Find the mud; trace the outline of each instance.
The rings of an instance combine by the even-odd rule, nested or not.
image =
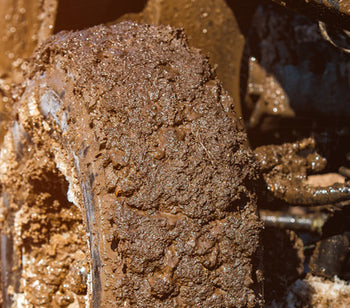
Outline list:
[[[249,60],[249,73],[247,91],[245,98],[245,103],[248,108],[253,109],[249,119],[249,128],[255,128],[262,122],[265,116],[271,116],[287,118],[295,117],[295,112],[290,108],[288,96],[274,76],[268,73],[257,61],[255,57],[251,57]],[[254,104],[253,97],[258,97],[258,100]]]
[[[197,50],[188,48],[183,32],[169,27],[155,27],[126,22],[109,27],[100,26],[76,33],[64,32],[50,38],[36,53],[30,64],[22,96],[17,105],[17,117],[34,144],[32,150],[43,154],[36,160],[54,161],[70,184],[68,198],[82,210],[84,223],[89,233],[89,244],[91,255],[91,282],[87,291],[93,307],[108,306],[143,307],[214,307],[254,307],[262,305],[262,283],[260,237],[261,223],[257,216],[255,187],[257,179],[257,164],[251,151],[246,145],[246,135],[239,127],[232,100],[216,77],[208,62]],[[43,291],[45,284],[37,283],[35,296],[42,298],[48,293],[52,298],[67,291],[60,284],[56,293]],[[22,225],[26,225],[26,217],[34,214],[39,203],[20,219]],[[89,259],[85,254],[71,264],[85,264]],[[45,248],[48,253],[56,245],[65,246],[59,239]],[[44,236],[32,229],[36,242],[44,241]],[[81,225],[76,218],[69,231],[75,232]],[[66,280],[78,270],[67,270]],[[35,301],[20,290],[26,301]],[[74,297],[86,291],[73,291]],[[68,305],[64,296],[61,305]]]
[[[224,87],[236,103],[235,110],[238,118],[242,115],[240,103],[240,75],[241,60],[245,41],[238,21],[242,19],[229,7],[234,3],[223,0],[209,1],[205,0],[189,1],[185,0],[175,1],[169,1],[149,0],[147,4],[142,12],[137,14],[127,14],[118,20],[133,20],[139,22],[156,25],[169,25],[176,27],[183,28],[188,38],[190,46],[200,49],[209,55],[209,60],[211,65],[216,68],[217,75],[222,82]],[[245,16],[249,19],[248,15],[245,11]],[[234,6],[240,6],[238,3]]]
[[[89,271],[89,260],[85,253],[88,249],[86,231],[83,226],[81,211],[66,199],[68,184],[43,146],[38,150],[16,121],[12,130],[14,139],[10,142],[8,133],[5,138],[4,145],[9,151],[11,143],[15,148],[13,152],[4,153],[3,149],[1,153],[2,213],[2,266],[6,267],[3,273],[7,273],[7,277],[3,277],[3,285],[7,287],[4,291],[4,307],[66,307],[71,304],[75,307],[85,307],[85,297],[87,293],[87,284],[81,280]],[[17,155],[11,158],[11,154]]]
[[[323,171],[327,164],[327,160],[318,154],[315,150],[316,145],[313,138],[309,138],[293,143],[285,143],[281,145],[268,145],[259,147],[254,150],[255,156],[260,163],[261,170],[264,174],[264,178],[268,192],[269,192],[275,197],[291,204],[308,205],[314,205],[329,204],[343,201],[349,199],[350,185],[349,181],[334,182],[330,186],[325,180],[320,186],[316,185],[315,179],[311,178],[308,182],[308,175]]]
[[[320,281],[310,275],[302,281],[303,246],[294,231],[264,231],[265,274],[262,273],[260,236],[261,226],[256,214],[257,159],[269,194],[265,200],[307,205],[328,204],[349,199],[349,182],[337,175],[309,175],[324,170],[326,161],[314,151],[314,141],[306,140],[278,146],[264,146],[255,150],[255,155],[246,147],[247,141],[238,119],[241,115],[239,77],[249,73],[245,101],[251,127],[262,129],[251,132],[251,145],[300,139],[311,134],[298,132],[300,116],[307,122],[306,127],[313,135],[320,125],[322,142],[330,136],[329,127],[335,127],[337,141],[340,129],[345,136],[336,150],[325,141],[328,151],[336,152],[347,143],[348,91],[349,67],[346,55],[327,45],[319,33],[316,24],[304,17],[285,12],[270,5],[260,5],[254,16],[246,46],[251,62],[240,70],[244,43],[243,30],[249,27],[256,3],[237,5],[229,1],[149,1],[141,13],[128,14],[121,18],[158,25],[165,24],[183,28],[186,34],[168,27],[148,27],[127,23],[111,27],[97,27],[76,33],[64,32],[49,39],[28,63],[26,59],[36,47],[53,33],[67,29],[79,29],[114,19],[128,11],[139,11],[146,2],[142,0],[121,4],[111,0],[87,1],[44,0],[38,1],[4,0],[0,14],[2,39],[0,46],[0,131],[1,231],[3,300],[6,307],[163,307],[237,307],[263,306],[262,276],[266,274],[265,293],[268,306],[324,306],[346,304],[348,286],[334,298],[322,290],[344,283]],[[329,277],[340,271],[338,262],[323,260],[325,248],[318,242],[314,258],[314,273]],[[296,115],[296,120],[283,121],[294,125],[293,131],[279,123],[278,132],[270,116],[289,117]],[[187,46],[187,38],[190,46],[201,49],[210,56],[209,60]],[[318,262],[333,270],[325,275]],[[248,7],[249,14],[242,14],[238,6]],[[24,81],[21,88],[12,85]],[[17,102],[12,113],[12,100]]]

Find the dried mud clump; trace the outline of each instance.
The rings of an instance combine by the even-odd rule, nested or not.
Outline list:
[[[257,166],[233,111],[233,103],[217,79],[206,58],[197,50],[188,47],[183,32],[170,27],[139,25],[127,21],[110,27],[99,26],[78,32],[62,32],[49,39],[36,53],[31,63],[25,91],[19,102],[19,119],[37,147],[42,146],[57,159],[57,147],[62,153],[67,165],[74,165],[76,171],[66,177],[70,179],[77,178],[83,193],[70,192],[71,199],[82,206],[90,236],[90,246],[92,257],[92,299],[94,307],[252,307],[262,306],[260,255],[260,236],[261,224],[256,214],[255,184],[257,177]]]

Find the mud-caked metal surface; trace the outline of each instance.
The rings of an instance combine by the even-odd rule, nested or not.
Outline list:
[[[34,144],[32,151],[42,151],[51,157],[69,184],[68,197],[81,211],[89,238],[90,275],[85,279],[79,261],[71,271],[79,281],[87,281],[88,292],[87,301],[93,307],[123,306],[128,307],[167,307],[184,306],[207,307],[251,307],[262,306],[262,283],[260,237],[261,224],[257,215],[255,187],[257,178],[257,164],[253,154],[246,145],[246,134],[239,128],[232,100],[216,77],[207,60],[198,51],[188,47],[183,32],[169,27],[142,26],[129,22],[109,27],[99,26],[75,33],[64,32],[52,37],[38,50],[30,62],[23,94],[17,104],[19,112],[17,119]]]

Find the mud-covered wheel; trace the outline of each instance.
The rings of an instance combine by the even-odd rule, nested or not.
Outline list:
[[[17,113],[2,146],[1,157],[2,205],[7,233],[2,236],[2,259],[6,261],[3,276],[5,307],[84,307],[253,307],[262,305],[259,238],[261,225],[256,214],[255,180],[257,172],[253,155],[246,145],[246,134],[238,129],[231,99],[222,88],[207,60],[196,50],[188,48],[182,32],[168,27],[141,26],[126,22],[112,27],[101,26],[78,32],[63,32],[49,39],[35,54],[29,65],[27,78],[16,106]]]

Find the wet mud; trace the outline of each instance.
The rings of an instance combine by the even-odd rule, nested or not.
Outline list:
[[[347,207],[350,192],[345,154],[348,148],[348,56],[326,42],[314,21],[267,4],[235,4],[231,1],[174,1],[142,0],[121,4],[111,0],[74,2],[53,0],[37,1],[5,0],[0,14],[2,39],[0,46],[0,180],[2,184],[0,197],[2,300],[5,307],[188,307],[258,307],[264,304],[268,307],[337,305],[350,292],[342,280],[329,281],[304,273],[309,265],[313,274],[333,279],[334,275],[348,278],[348,234],[343,229],[329,234],[324,230],[340,224],[333,212]],[[257,213],[258,196],[261,208],[265,208],[274,227],[277,215],[281,222],[277,227],[295,230],[266,229],[261,235],[262,225]],[[304,247],[299,233],[305,231],[318,234],[310,246]],[[240,100],[244,102],[243,111],[253,151],[249,149],[246,135],[242,128]],[[327,297],[323,289],[340,286],[339,299]],[[102,22],[110,24],[77,32],[59,31],[82,29]],[[116,23],[128,19],[156,26],[138,25],[130,22]],[[343,177],[333,173],[341,166]],[[26,59],[42,43],[30,60]]]
[[[304,205],[313,205],[330,204],[348,200],[350,192],[350,184],[341,177],[337,176],[337,182],[332,182],[329,186],[325,180],[318,186],[315,180],[308,182],[308,175],[323,171],[327,164],[327,160],[318,154],[315,150],[316,145],[313,138],[309,138],[293,143],[285,143],[281,145],[268,145],[259,147],[254,150],[255,156],[260,163],[261,171],[263,172],[267,190],[275,197],[291,204]]]
[[[176,1],[167,1],[149,0],[147,4],[142,12],[138,13],[126,14],[118,20],[128,20],[155,25],[168,25],[179,28],[183,28],[188,38],[190,46],[201,49],[203,53],[208,53],[210,64],[215,67],[218,77],[227,91],[236,103],[235,106],[237,117],[241,117],[240,95],[239,91],[240,87],[240,79],[239,75],[241,64],[241,59],[245,42],[238,20],[238,16],[229,6],[234,4],[229,1],[220,0],[212,1],[203,0],[191,1],[184,0]],[[250,15],[244,12],[246,16]]]
[[[193,306],[198,307],[254,307],[262,305],[262,282],[260,232],[262,225],[257,215],[256,185],[258,177],[258,167],[254,155],[246,145],[246,134],[240,127],[234,112],[234,103],[217,78],[207,59],[199,51],[188,47],[183,31],[163,26],[156,27],[125,22],[111,27],[98,26],[79,32],[63,32],[54,36],[44,43],[30,62],[22,94],[16,106],[18,120],[25,134],[34,146],[21,150],[37,153],[37,161],[52,161],[69,182],[68,199],[76,205],[68,205],[73,217],[68,229],[82,241],[81,228],[89,234],[88,250],[70,243],[62,252],[72,257],[82,249],[85,253],[71,261],[61,285],[54,291],[42,291],[45,285],[39,280],[36,284],[36,297],[63,295],[58,301],[63,308],[71,297],[80,299],[86,292],[92,306],[159,307]],[[28,213],[24,204],[18,215],[22,225],[37,235],[34,240],[44,240],[35,223],[27,225],[25,218],[44,210],[39,197]],[[81,281],[80,267],[91,264],[90,283],[67,294],[64,281]],[[48,246],[40,246],[47,254],[57,246],[66,246],[58,235]],[[33,299],[19,288],[16,297],[21,296],[35,304]],[[83,215],[83,222],[77,218],[79,213]],[[50,308],[51,303],[42,303]],[[17,247],[25,245],[18,242]]]
[[[87,293],[87,285],[86,280],[89,270],[89,260],[86,254],[88,250],[87,233],[84,227],[81,212],[76,206],[67,200],[68,183],[62,174],[56,167],[52,156],[46,151],[45,146],[36,147],[17,122],[13,122],[12,137],[8,133],[5,138],[4,145],[7,149],[8,153],[1,152],[2,214],[2,235],[1,242],[2,266],[6,268],[2,273],[7,275],[3,279],[3,307],[66,307],[71,304],[75,307],[85,307],[85,297]]]

